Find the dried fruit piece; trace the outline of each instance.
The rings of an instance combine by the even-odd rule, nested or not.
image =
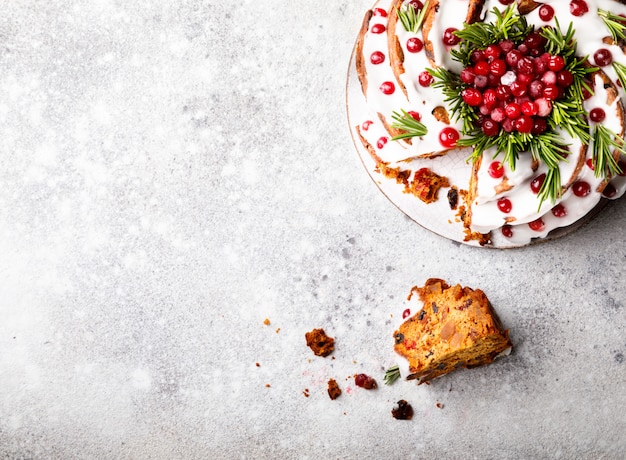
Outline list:
[[[392,416],[396,419],[401,420],[411,420],[413,416],[414,412],[412,406],[405,400],[399,400],[397,403],[397,407],[394,407],[391,412],[392,412]]]
[[[355,375],[355,384],[359,387],[366,389],[373,389],[377,388],[377,384],[374,378],[365,374],[359,374]]]
[[[327,336],[324,330],[325,329],[317,328],[311,331],[306,333],[305,335],[307,346],[309,346],[315,355],[325,357],[331,354],[334,350],[334,338]]]
[[[337,383],[336,380],[331,378],[328,382],[328,393],[331,400],[335,400],[336,399],[340,396],[342,392]]]

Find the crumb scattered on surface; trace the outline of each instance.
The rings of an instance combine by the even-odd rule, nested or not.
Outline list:
[[[255,363],[256,367],[260,367],[260,364],[261,363],[257,362]]]
[[[264,322],[263,322],[266,326],[270,325],[270,321],[269,318],[265,318]]]
[[[310,396],[309,389],[307,388],[305,388],[304,392],[303,390],[303,395],[308,398]]]
[[[436,407],[440,408],[438,409],[442,409],[444,408],[444,404],[443,404],[439,402],[437,402],[436,405]]]
[[[395,419],[402,420],[411,420],[413,416],[414,412],[412,406],[405,400],[399,400],[396,407],[392,408],[392,415]]]
[[[335,400],[336,399],[340,396],[342,392],[337,383],[336,380],[331,378],[328,382],[328,393],[331,400]]]
[[[271,386],[268,382],[265,386],[268,388],[272,387]]]
[[[311,331],[306,333],[305,335],[307,346],[309,346],[315,355],[325,357],[331,354],[334,350],[334,339],[326,335],[324,329],[316,328]]]
[[[275,332],[278,334],[280,331],[281,329],[279,328],[281,327],[277,328]]]

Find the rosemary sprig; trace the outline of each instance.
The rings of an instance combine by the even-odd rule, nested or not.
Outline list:
[[[463,132],[469,132],[474,129],[474,122],[479,118],[474,109],[464,102],[462,96],[462,91],[469,86],[461,81],[460,76],[442,67],[434,69],[427,69],[429,73],[433,76],[435,80],[432,85],[432,87],[441,89],[445,97],[444,102],[446,102],[452,114],[454,121],[462,120],[463,124]]]
[[[386,370],[384,377],[384,382],[386,385],[390,385],[400,378],[400,373],[399,366],[395,365]]]
[[[549,200],[553,202],[562,195],[562,190],[559,165],[549,167],[543,182],[538,193],[539,202],[538,209],[540,209],[543,202]]]
[[[615,42],[626,39],[626,19],[623,17],[610,12],[606,10],[598,9],[598,15],[602,18],[604,23],[609,31],[612,37]]]
[[[512,6],[508,6],[502,13],[498,8],[494,7],[492,11],[496,18],[494,23],[482,22],[477,22],[467,25],[461,30],[455,32],[455,35],[462,39],[458,50],[452,48],[451,53],[454,58],[465,65],[469,64],[472,51],[477,48],[483,48],[489,45],[506,39],[514,41],[518,41],[524,38],[532,30],[532,26],[529,26],[524,16],[517,14],[517,9]]]
[[[425,17],[428,5],[428,0],[419,12],[410,4],[406,4],[403,8],[397,10],[398,17],[404,28],[407,32],[411,32],[417,34],[421,28]]]
[[[392,140],[397,140],[424,136],[428,131],[425,125],[417,120],[410,114],[401,108],[402,113],[394,112],[391,114],[394,121],[391,125],[392,128],[398,129],[403,131],[403,133],[392,137]]]
[[[598,123],[593,130],[593,141],[592,160],[596,177],[609,177],[618,174],[622,172],[615,158],[614,154],[617,150],[621,155],[626,155],[624,139],[614,133],[609,129]]]
[[[626,88],[626,66],[616,61],[613,61],[612,66],[621,84],[622,88]]]

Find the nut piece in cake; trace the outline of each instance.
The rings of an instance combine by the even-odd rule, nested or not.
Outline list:
[[[512,347],[509,337],[508,330],[504,329],[495,311],[483,291],[458,285],[450,286],[442,279],[428,279],[423,287],[413,287],[409,299],[416,294],[423,303],[423,308],[402,324],[394,334],[396,352],[408,360],[410,374],[406,380],[417,379],[419,384],[423,383],[461,367],[471,368],[491,363],[497,355]]]
[[[331,354],[334,350],[334,338],[327,336],[324,329],[313,329],[312,331],[305,333],[305,335],[307,346],[309,346],[315,355],[325,357]]]

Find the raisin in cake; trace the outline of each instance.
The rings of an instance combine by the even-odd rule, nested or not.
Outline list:
[[[626,190],[626,157],[621,143],[626,125],[623,105],[626,76],[626,19],[626,2],[614,0],[585,0],[537,2],[532,0],[379,0],[365,15],[355,48],[354,69],[363,103],[348,103],[355,144],[372,160],[372,176],[379,182],[417,198],[414,214],[443,221],[438,232],[469,244],[502,247],[520,246],[547,237],[584,219],[607,200],[621,197]],[[481,47],[474,44],[472,58],[462,63],[454,54],[464,50],[465,40],[455,35],[473,24],[495,24],[510,9],[528,25],[528,30],[514,41],[505,39]],[[450,207],[434,193],[424,202],[413,183],[416,171],[425,170],[443,179],[441,187],[459,190],[459,207]],[[558,143],[556,166],[542,156],[543,148],[521,150],[513,162],[507,155],[507,135],[511,133],[528,139],[549,133],[558,141],[539,145],[550,147]],[[449,96],[437,71],[443,69],[458,77],[464,110]],[[498,137],[498,143],[479,150],[476,145],[466,145],[474,127],[489,137]],[[580,133],[561,121],[561,113],[576,112],[582,121]],[[552,48],[545,31],[555,31],[573,47]],[[615,145],[608,146],[595,134],[605,127]],[[426,132],[408,130],[412,119]],[[470,108],[474,114],[469,126],[465,114]],[[584,80],[584,91],[571,89]],[[597,151],[609,152],[600,162]],[[404,210],[408,199],[401,197],[400,207]],[[572,106],[572,95],[581,93],[579,97]],[[583,76],[579,71],[582,66],[589,70]],[[360,105],[357,113],[350,107]],[[615,166],[607,169],[607,161]]]
[[[511,348],[508,331],[504,329],[497,315],[486,296],[481,290],[458,286],[450,286],[442,279],[429,279],[423,287],[413,287],[409,299],[416,295],[423,304],[423,308],[401,324],[394,334],[396,352],[407,359],[409,364],[409,374],[407,379],[417,379],[420,384],[461,367],[471,368],[491,363],[497,355]]]

